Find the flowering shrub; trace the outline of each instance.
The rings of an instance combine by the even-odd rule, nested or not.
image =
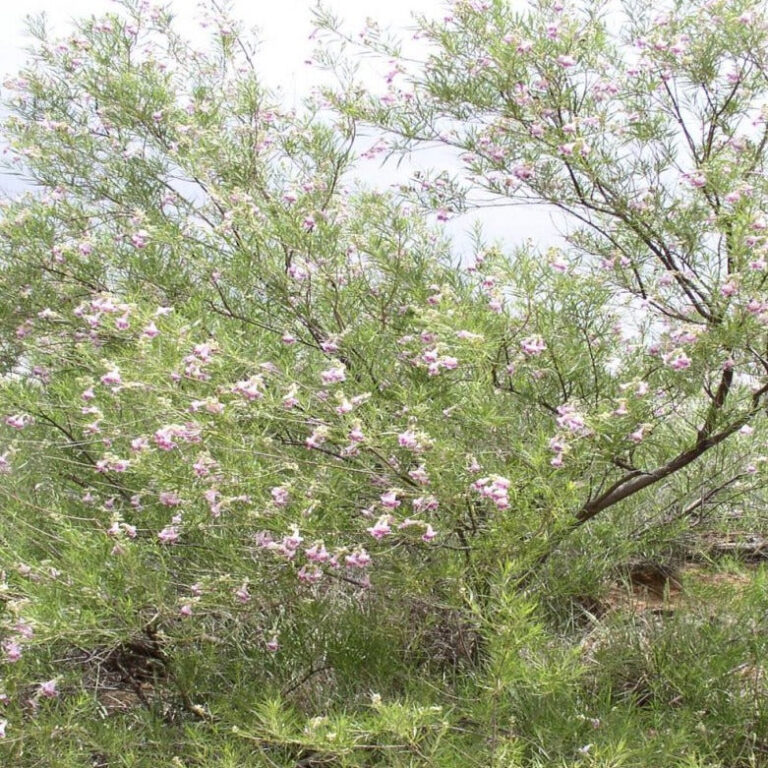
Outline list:
[[[460,1],[444,22],[422,25],[431,55],[417,72],[401,61],[387,75],[386,99],[349,88],[290,112],[259,83],[247,40],[223,13],[212,17],[212,47],[202,54],[179,37],[166,11],[126,1],[120,13],[80,22],[71,36],[52,43],[41,30],[29,66],[9,82],[8,157],[35,187],[3,205],[0,224],[1,346],[2,641],[4,742],[19,765],[45,753],[33,734],[57,712],[72,720],[114,714],[97,683],[104,678],[136,698],[144,734],[164,722],[182,730],[187,757],[212,765],[240,764],[256,748],[269,764],[405,764],[414,753],[436,765],[461,764],[477,748],[483,762],[537,760],[499,718],[512,719],[516,700],[501,698],[505,686],[520,683],[520,702],[546,678],[545,671],[520,678],[526,658],[548,659],[565,681],[580,675],[571,653],[547,641],[539,601],[547,581],[595,551],[584,524],[600,516],[619,539],[640,521],[654,492],[687,502],[701,494],[760,484],[759,432],[766,391],[764,257],[764,26],[750,4],[686,4],[656,22],[639,6],[626,28],[636,45],[612,41],[599,15],[546,2],[519,15],[502,3]],[[440,222],[471,204],[475,190],[557,206],[574,224],[563,247],[550,251],[479,244],[468,265],[457,258]],[[364,120],[385,130],[395,150],[432,140],[460,149],[467,177],[450,185],[424,178],[413,199],[354,186],[351,180],[356,126]],[[494,689],[491,711],[476,710],[483,726],[461,729],[443,707],[462,691],[459,670],[472,670],[473,697]],[[75,761],[91,737],[74,728],[61,747]],[[390,55],[384,39],[370,31],[363,42]],[[438,211],[434,227],[420,209],[425,199]]]
[[[764,272],[764,141],[766,118],[763,103],[765,64],[757,55],[766,36],[759,3],[672,3],[661,11],[638,1],[627,16],[613,10],[597,15],[592,4],[534,3],[522,13],[504,2],[456,2],[442,21],[424,21],[420,33],[427,52],[422,65],[397,60],[396,45],[379,34],[363,35],[355,42],[375,55],[396,57],[398,78],[387,79],[386,101],[354,81],[327,95],[340,111],[381,128],[389,153],[405,152],[430,141],[456,152],[462,171],[452,184],[424,176],[405,193],[442,211],[462,212],[475,206],[480,192],[516,202],[553,206],[565,214],[566,241],[542,254],[526,245],[511,257],[495,248],[480,248],[467,270],[478,294],[487,296],[486,313],[501,315],[489,368],[498,396],[506,396],[511,408],[529,406],[547,423],[555,477],[593,478],[573,518],[574,527],[687,467],[759,417],[766,391]],[[332,41],[349,44],[333,17],[320,11],[317,20]],[[336,55],[325,52],[324,63],[333,68]],[[608,32],[614,26],[622,32],[615,40]]]

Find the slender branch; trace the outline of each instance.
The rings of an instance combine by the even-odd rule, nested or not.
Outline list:
[[[750,411],[749,415],[737,420],[720,432],[699,440],[689,449],[681,453],[665,464],[650,472],[640,471],[630,472],[615,483],[601,495],[583,505],[576,516],[576,527],[588,522],[601,512],[682,469],[697,459],[709,450],[719,444],[747,423],[754,412]]]

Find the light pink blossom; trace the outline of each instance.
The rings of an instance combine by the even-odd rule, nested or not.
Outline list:
[[[54,698],[58,696],[57,683],[58,682],[54,679],[45,682],[41,684],[39,688],[39,692],[42,697],[49,698]]]
[[[375,525],[366,529],[369,534],[376,539],[379,540],[383,538],[391,533],[390,523],[392,518],[388,515],[384,515],[378,519]]]
[[[421,538],[426,543],[430,542],[437,536],[437,532],[434,530],[430,524],[427,524],[426,528]]]
[[[322,383],[326,385],[329,384],[342,382],[346,379],[344,366],[339,366],[323,371],[320,375]]]
[[[397,494],[395,490],[391,490],[379,496],[381,503],[385,508],[394,509],[400,506],[401,502],[397,498]]]

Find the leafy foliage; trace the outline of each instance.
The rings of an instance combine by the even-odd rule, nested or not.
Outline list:
[[[30,191],[4,203],[0,223],[0,385],[2,728],[0,748],[13,765],[300,765],[759,765],[765,759],[765,572],[738,564],[727,579],[662,576],[658,611],[635,614],[615,595],[617,579],[638,591],[638,561],[679,561],[705,549],[701,527],[719,536],[740,504],[742,533],[759,532],[766,376],[765,221],[765,26],[759,3],[679,3],[660,21],[639,1],[625,12],[626,41],[612,37],[614,8],[459,1],[444,24],[421,20],[427,60],[390,62],[383,96],[355,83],[345,34],[323,10],[321,61],[337,70],[342,86],[290,112],[260,82],[247,36],[213,3],[211,47],[201,53],[178,35],[168,11],[125,0],[119,13],[80,21],[70,37],[52,41],[40,24],[28,66],[11,82],[5,133],[12,164]],[[560,248],[509,247],[477,237],[471,261],[459,256],[441,221],[489,196],[566,211],[572,227]],[[423,175],[396,195],[352,182],[363,124],[383,130],[393,154],[435,141],[460,151],[463,173]],[[374,53],[398,57],[399,45],[373,26],[361,39]],[[672,587],[691,599],[669,608]]]

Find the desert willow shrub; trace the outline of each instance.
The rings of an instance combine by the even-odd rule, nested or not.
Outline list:
[[[212,17],[212,48],[202,54],[176,33],[168,13],[126,1],[120,13],[80,22],[71,37],[50,41],[41,27],[27,67],[7,85],[10,114],[4,129],[10,162],[31,185],[24,195],[4,203],[0,225],[2,470],[3,648],[9,735],[32,710],[77,685],[73,653],[102,654],[140,636],[162,645],[184,708],[248,688],[249,708],[267,684],[285,690],[322,667],[362,694],[371,681],[413,681],[392,671],[429,662],[437,643],[415,647],[412,633],[423,610],[465,611],[457,625],[502,681],[522,678],[519,650],[542,643],[531,599],[515,590],[580,525],[675,474],[690,472],[709,451],[737,440],[746,478],[762,472],[749,435],[762,411],[766,382],[764,122],[758,107],[765,89],[763,17],[745,5],[684,5],[656,26],[638,4],[630,22],[640,50],[613,41],[595,8],[540,7],[517,15],[504,4],[458,4],[446,23],[423,26],[433,52],[422,70],[392,74],[383,99],[350,90],[326,103],[288,112],[260,83],[247,42],[230,19]],[[561,250],[514,249],[480,242],[468,264],[410,202],[358,188],[350,182],[356,122],[374,123],[406,142],[438,141],[460,148],[473,187],[556,205],[578,222]],[[424,179],[421,191],[447,211],[465,204],[460,185]],[[542,665],[529,678],[558,673]]]
[[[381,88],[366,87],[348,66],[339,68],[342,87],[328,95],[343,114],[381,128],[388,136],[373,151],[398,155],[431,144],[451,150],[460,170],[422,174],[404,191],[436,210],[440,219],[485,203],[540,204],[564,214],[562,247],[507,256],[493,249],[479,253],[470,277],[487,297],[486,314],[496,314],[504,333],[486,338],[495,397],[540,426],[537,439],[524,438],[541,485],[564,503],[545,504],[546,514],[565,533],[678,473],[694,472],[706,452],[754,431],[768,390],[766,262],[768,35],[764,2],[572,2],[509,3],[502,0],[459,0],[437,21],[421,19],[418,34],[425,52],[421,61],[402,55],[399,42],[374,25],[350,38],[329,12],[318,12],[318,24],[336,48],[325,46],[318,55],[330,69],[348,61],[355,45],[386,60]],[[747,461],[738,471],[758,472],[757,464]],[[550,453],[549,469],[541,457],[546,439]]]
[[[232,22],[216,16],[211,51],[202,54],[177,35],[167,13],[126,2],[121,13],[79,23],[70,38],[50,41],[41,27],[28,66],[7,84],[10,114],[4,129],[10,163],[28,183],[28,192],[3,204],[0,237],[2,352],[2,640],[10,732],[19,733],[24,707],[78,686],[72,658],[101,659],[138,638],[177,660],[202,687],[179,693],[187,709],[213,687],[224,697],[238,685],[257,698],[266,680],[281,688],[319,665],[356,683],[361,693],[383,660],[408,661],[409,623],[428,600],[451,613],[484,584],[485,540],[509,542],[555,518],[558,503],[565,508],[571,481],[550,467],[551,423],[497,395],[498,350],[511,329],[509,316],[488,310],[485,289],[474,273],[461,269],[444,236],[407,205],[384,194],[353,189],[348,180],[355,121],[339,115],[334,122],[311,105],[290,113],[261,85],[247,44]],[[604,336],[608,295],[600,285],[585,280],[582,298],[554,309],[561,317],[588,310],[593,334]],[[539,376],[544,339],[532,328],[521,336],[516,363]],[[519,292],[529,293],[549,270],[521,255]],[[412,655],[429,664],[430,645]],[[179,670],[168,677],[183,688]]]

